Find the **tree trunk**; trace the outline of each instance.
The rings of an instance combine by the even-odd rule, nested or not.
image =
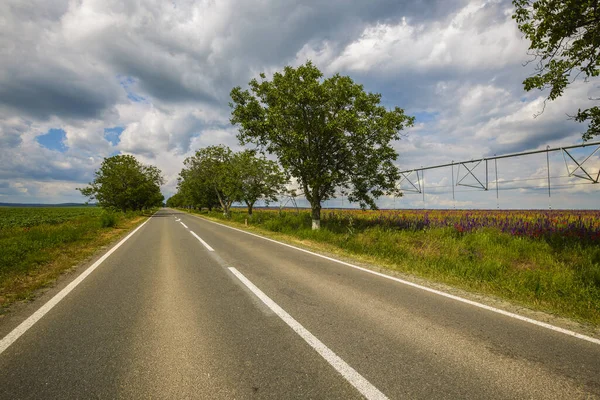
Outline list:
[[[251,216],[253,211],[253,203],[246,202],[248,210],[248,215]]]
[[[221,197],[221,195],[217,189],[215,187],[215,190],[216,194],[223,211],[223,215],[226,217],[228,217],[229,210],[229,206],[227,205],[227,201]]]
[[[231,217],[230,216],[230,209],[232,202],[233,201],[223,201],[223,215],[227,218]]]
[[[320,228],[320,216],[321,208],[320,204],[317,206],[313,206],[312,209],[312,230],[319,230]]]

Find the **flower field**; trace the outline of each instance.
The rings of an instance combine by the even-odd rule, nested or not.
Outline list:
[[[364,227],[382,227],[406,230],[421,230],[434,228],[451,227],[458,232],[470,232],[483,228],[494,228],[506,233],[517,236],[525,236],[535,238],[555,238],[559,237],[572,238],[600,243],[600,211],[590,210],[557,210],[553,211],[533,210],[386,210],[372,211],[350,210],[324,210],[323,222],[331,224],[349,225],[350,223]]]

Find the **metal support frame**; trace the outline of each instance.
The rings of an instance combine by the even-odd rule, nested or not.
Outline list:
[[[457,173],[457,181],[456,186],[461,186],[470,187],[478,189],[488,190],[488,159],[483,159],[476,161],[458,162],[459,167]],[[474,170],[483,162],[481,161],[485,161],[485,167],[486,181],[484,185],[479,178],[475,175]],[[462,183],[467,176],[471,176],[477,181],[478,185],[474,185]],[[459,179],[461,166],[463,166],[467,171],[462,178]],[[476,163],[474,167],[470,168],[467,164],[471,164]]]
[[[495,167],[495,185],[496,193],[497,205],[497,209],[499,209],[499,196],[498,177],[498,173],[497,158],[494,159]]]
[[[600,169],[595,179],[589,174],[584,167],[585,162],[589,160],[594,154],[600,150],[600,145],[596,149],[581,162],[579,162],[568,152],[567,148],[563,148],[562,151],[563,158],[565,162],[566,169],[569,176],[577,177],[582,179],[591,181],[593,183],[599,183],[600,173]],[[570,170],[565,153],[577,166],[572,172]],[[579,175],[575,173],[577,170],[581,170],[581,172],[586,176]]]
[[[485,190],[489,190],[489,178],[488,161],[493,160],[496,166],[495,170],[496,176],[495,184],[497,198],[498,196],[498,183],[497,160],[499,159],[523,156],[533,154],[546,153],[547,157],[547,167],[549,172],[549,153],[559,151],[562,153],[569,176],[580,178],[595,184],[600,183],[600,170],[594,179],[590,171],[585,169],[584,164],[595,154],[600,150],[600,142],[593,142],[579,145],[551,148],[547,145],[546,149],[488,157],[467,161],[454,162],[438,165],[418,168],[404,171],[400,171],[401,177],[399,183],[405,181],[409,183],[411,187],[403,190],[408,192],[423,193],[425,188],[422,186],[421,181],[425,170],[448,167],[452,167],[452,186],[465,186]],[[593,152],[580,162],[576,160],[568,150],[596,146]],[[476,175],[475,170],[483,162],[485,166],[485,185]],[[477,183],[473,185],[462,182],[469,176],[473,177]],[[577,165],[571,172],[567,160],[567,156]],[[454,165],[459,165],[455,183],[454,176]],[[550,177],[548,171],[548,191],[549,197],[551,197],[550,184]],[[466,171],[461,179],[460,170],[461,165]],[[415,173],[418,181],[414,182],[410,177]],[[454,198],[454,188],[453,190],[453,200]]]
[[[419,175],[419,170],[409,170],[411,171],[406,171],[400,172],[401,176],[400,178],[399,185],[404,181],[408,182],[411,186],[411,188],[407,189],[403,189],[408,192],[422,193],[421,183],[421,179]],[[413,173],[416,173],[416,177],[417,179],[416,184],[412,181],[410,177]]]
[[[547,180],[548,188],[549,206],[549,210],[553,209],[552,208],[551,201],[551,190],[550,171],[549,154],[548,150],[546,153],[547,163]],[[549,148],[549,146],[547,146],[547,151]]]

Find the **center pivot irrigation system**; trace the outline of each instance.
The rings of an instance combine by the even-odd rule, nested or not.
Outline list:
[[[564,160],[567,172],[566,177],[576,177],[593,184],[599,183],[600,173],[591,172],[585,164],[595,154],[600,150],[600,141],[578,145],[553,148],[548,147],[544,150],[539,150],[502,155],[498,155],[466,161],[453,162],[445,164],[423,167],[401,171],[400,188],[405,192],[423,195],[423,202],[425,198],[424,170],[451,168],[452,178],[452,196],[455,201],[455,187],[460,186],[488,191],[490,187],[489,172],[489,162],[494,161],[495,180],[491,183],[495,185],[497,204],[499,198],[498,171],[497,160],[501,159],[525,156],[542,153],[546,153],[547,169],[547,186],[549,201],[551,197],[551,183],[549,153],[554,152],[561,152]],[[594,150],[580,162],[571,154],[570,150],[595,146]],[[571,161],[576,165],[573,169],[568,166]],[[469,184],[464,181],[469,177],[473,178]],[[455,166],[457,169],[456,178],[454,172]]]

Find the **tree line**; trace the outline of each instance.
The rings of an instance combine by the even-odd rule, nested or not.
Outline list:
[[[159,187],[165,182],[160,170],[155,166],[142,164],[133,155],[116,155],[104,159],[100,167],[95,173],[95,177],[88,187],[82,188],[77,188],[82,194],[90,200],[95,200],[99,206],[107,209],[118,210],[124,212],[132,210],[136,211],[162,206],[164,198]]]
[[[194,156],[186,159],[179,178],[178,194],[168,201],[168,205],[189,205],[211,208],[218,205],[227,215],[233,202],[245,202],[250,214],[253,206],[259,199],[272,202],[285,188],[288,176],[295,179],[312,208],[313,229],[319,229],[322,202],[335,197],[338,190],[343,190],[351,201],[356,202],[363,208],[377,208],[375,200],[382,195],[400,195],[395,183],[400,175],[394,163],[398,155],[391,145],[392,141],[400,139],[400,131],[413,123],[414,118],[406,115],[400,107],[389,109],[381,105],[381,95],[367,92],[349,77],[337,74],[324,80],[321,72],[310,61],[296,68],[287,67],[269,80],[263,73],[260,80],[250,80],[248,91],[236,86],[231,92],[231,123],[239,128],[238,139],[241,145],[252,145],[255,149],[234,153],[225,146],[213,146],[198,150]],[[264,153],[277,157],[277,163],[266,159]]]
[[[184,207],[207,208],[211,210],[216,207],[222,208],[224,215],[229,215],[230,209],[234,202],[243,202],[247,206],[250,216],[257,201],[262,200],[267,203],[277,200],[277,195],[285,190],[285,186],[288,182],[288,178],[275,161],[270,160],[252,150],[245,150],[238,152],[233,152],[229,147],[222,145],[205,147],[197,150],[195,155],[186,159],[178,179],[178,192],[166,201],[168,207]]]

